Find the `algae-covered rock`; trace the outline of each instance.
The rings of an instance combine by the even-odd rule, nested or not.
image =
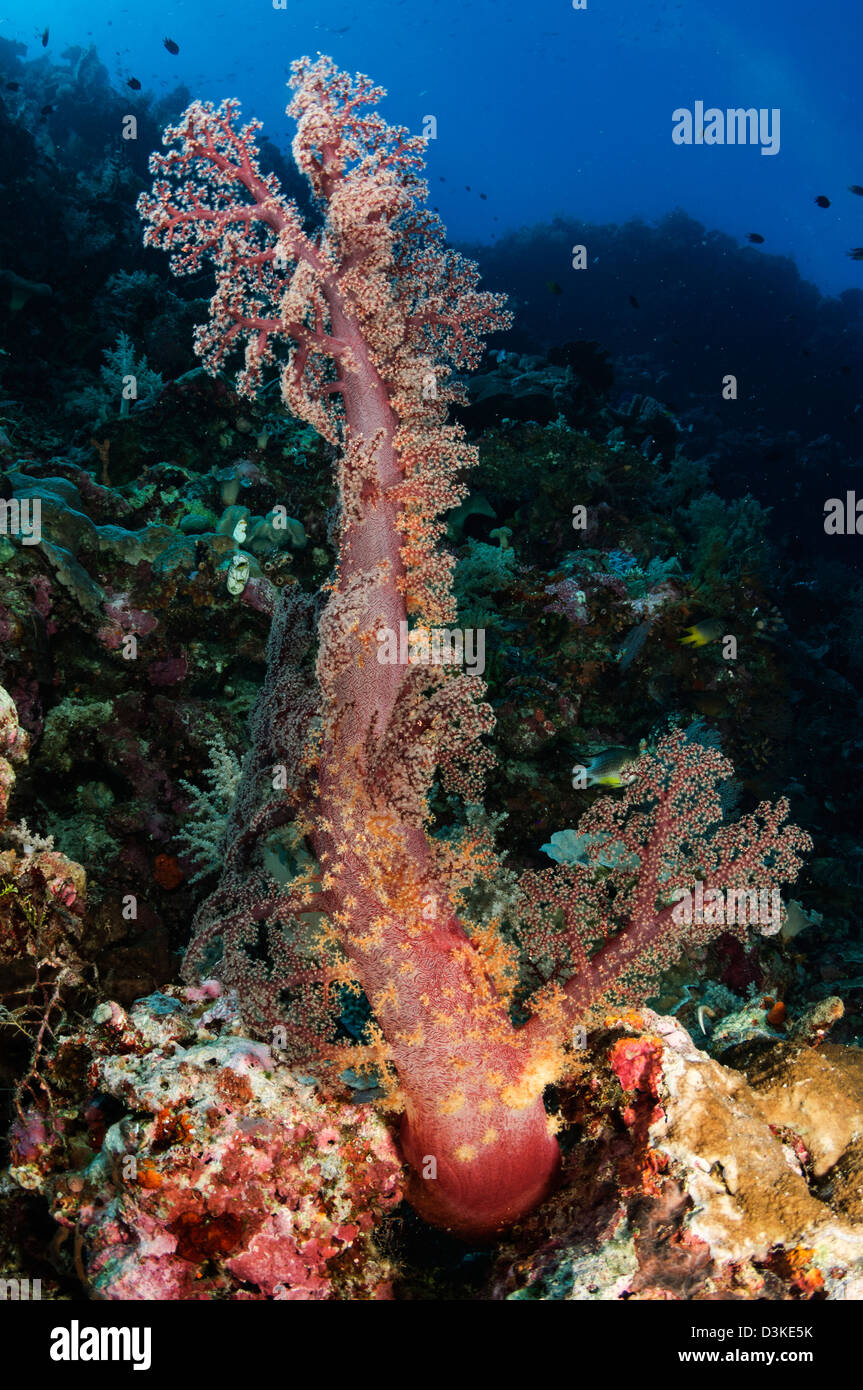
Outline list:
[[[781,1043],[762,1055],[753,1081],[700,1051],[677,1021],[646,1010],[606,1020],[572,1082],[561,1088],[561,1118],[569,1122],[560,1189],[503,1243],[486,1291],[489,1298],[581,1300],[859,1298],[863,1292],[863,1252],[861,1054],[857,1049],[830,1045],[828,1051]]]
[[[79,1249],[67,1272],[82,1274],[92,1297],[115,1300],[308,1300],[389,1298],[393,1267],[375,1243],[375,1225],[401,1199],[401,1165],[386,1126],[370,1106],[338,1099],[312,1077],[298,1077],[283,1060],[277,1047],[248,1037],[234,1001],[213,982],[192,988],[169,987],[136,1002],[128,1012],[111,1000],[98,1004],[89,1022],[60,1036],[46,1076],[52,1099],[51,1111],[34,1106],[14,1126],[12,1176],[22,1188],[45,1199],[61,1229],[78,1232]]]

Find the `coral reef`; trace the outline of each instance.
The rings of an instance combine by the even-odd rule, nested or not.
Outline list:
[[[705,1300],[859,1299],[863,1293],[863,1235],[858,1194],[852,1196],[853,1174],[859,1171],[860,1104],[824,1125],[828,1111],[849,1086],[860,1096],[860,1051],[826,1045],[826,1050],[780,1045],[754,1066],[750,1081],[700,1052],[675,1020],[645,1011],[609,1017],[595,1037],[582,1076],[560,1089],[561,1111],[581,1135],[565,1156],[559,1190],[503,1243],[485,1295],[491,1298],[585,1300]]]
[[[54,848],[52,839],[32,834],[24,820],[16,825],[8,821],[8,801],[16,779],[15,767],[27,759],[29,737],[19,724],[16,707],[6,690],[0,687],[0,1030],[7,1036],[16,1033],[33,1039],[27,1068],[17,1079],[15,1097],[19,1112],[29,1092],[43,1093],[47,1088],[41,1071],[43,1053],[65,989],[81,985],[86,968],[80,952],[86,896],[86,871]]]
[[[305,59],[293,68],[294,164],[238,119],[238,108],[115,88],[92,48],[24,61],[23,47],[1,39],[0,170],[7,216],[0,227],[0,1085],[12,1162],[0,1179],[0,1275],[41,1277],[43,1298],[250,1300],[312,1299],[831,1300],[863,1298],[860,863],[855,827],[863,810],[860,579],[850,547],[822,552],[798,519],[846,470],[855,440],[863,294],[822,298],[787,262],[739,248],[678,212],[654,228],[566,223],[509,234],[471,259],[450,249],[424,197],[422,140],[384,122],[372,82]],[[556,279],[560,245],[574,230],[597,252],[575,316]],[[627,301],[612,265],[621,256],[697,305],[670,318],[654,287]],[[717,345],[757,387],[727,412],[716,407]],[[117,152],[116,125],[132,110],[139,137]],[[149,192],[144,163],[168,126]],[[482,637],[482,661],[466,662],[468,633]]]
[[[336,1101],[318,1088],[313,1077],[296,1078],[274,1047],[250,1039],[234,1002],[212,984],[198,989],[169,988],[137,1002],[128,1013],[114,1002],[100,1002],[90,1022],[57,1038],[48,1076],[55,1102],[48,1117],[38,1110],[26,1111],[12,1129],[12,1177],[23,1189],[44,1196],[62,1233],[57,1243],[61,1267],[77,1270],[92,1296],[116,1300],[281,1299],[286,1301],[389,1298],[391,1265],[375,1244],[374,1226],[401,1198],[401,1166],[388,1130],[369,1106]]]

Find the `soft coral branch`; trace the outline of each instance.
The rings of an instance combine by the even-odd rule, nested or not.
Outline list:
[[[690,741],[678,730],[640,758],[622,795],[598,800],[579,822],[577,834],[588,837],[590,869],[562,866],[525,876],[522,885],[529,949],[554,961],[548,979],[564,979],[562,1014],[572,1021],[603,1002],[630,1003],[643,1001],[658,978],[688,948],[706,945],[724,929],[746,936],[747,921],[715,921],[705,914],[688,921],[676,907],[682,893],[692,891],[699,881],[712,895],[742,888],[765,893],[797,878],[804,853],[812,848],[809,835],[787,822],[788,802],[760,803],[755,812],[730,825],[723,824],[720,784],[733,775],[732,764],[717,751]],[[534,1020],[528,1032],[542,1032],[542,1020]]]

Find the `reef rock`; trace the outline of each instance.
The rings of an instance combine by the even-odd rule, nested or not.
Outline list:
[[[819,1049],[781,1044],[762,1056],[752,1081],[699,1051],[678,1022],[646,1011],[608,1020],[595,1042],[591,1064],[560,1094],[563,1117],[574,1127],[559,1189],[503,1246],[487,1295],[493,1298],[585,1300],[863,1298],[863,1224],[860,1197],[863,1056],[856,1049],[829,1045]]]
[[[401,1197],[401,1166],[385,1125],[368,1105],[343,1103],[311,1079],[297,1077],[272,1048],[247,1036],[232,1000],[213,983],[190,989],[172,987],[138,1001],[127,1014],[116,1002],[99,1004],[90,1023],[60,1040],[46,1073],[54,1111],[32,1109],[14,1126],[12,1177],[22,1188],[44,1195],[59,1226],[56,1253],[79,1276],[93,1297],[114,1300],[280,1299],[284,1300],[377,1299],[390,1297],[390,1266],[375,1244],[374,1225]]]

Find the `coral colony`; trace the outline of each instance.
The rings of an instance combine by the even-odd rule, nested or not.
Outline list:
[[[449,247],[425,183],[426,140],[383,120],[381,88],[319,56],[292,65],[293,168],[229,102],[150,99],[137,76],[117,95],[93,50],[69,50],[61,70],[72,122],[67,149],[46,118],[33,137],[6,109],[15,98],[29,118],[51,102],[49,56],[25,64],[0,37],[0,179],[32,252],[7,269],[0,221],[0,320],[28,350],[0,358],[0,1059],[10,1161],[0,1185],[0,1299],[277,1301],[402,1299],[805,1300],[863,1298],[860,1157],[863,1072],[853,1009],[861,984],[853,866],[858,674],[863,665],[860,589],[771,540],[766,507],[734,490],[773,444],[781,471],[793,432],[812,478],[850,444],[852,422],[831,455],[822,412],[808,421],[800,358],[818,342],[833,415],[850,415],[860,302],[821,300],[792,266],[674,214],[658,227],[566,225],[564,249],[588,247],[576,328],[543,337],[545,321],[564,311],[559,224],[503,234],[475,261]],[[720,418],[717,355],[688,374],[705,294],[721,282],[728,315],[738,302],[792,344],[746,435],[743,392]],[[56,294],[31,219],[49,148],[61,222],[82,254],[74,299]],[[100,164],[99,102],[137,110],[151,169]],[[814,505],[817,542],[847,552],[860,505],[837,470]],[[680,279],[681,323],[665,338],[653,328],[650,284],[618,280],[643,255],[661,282]],[[714,123],[712,141],[779,143],[779,124],[753,106]],[[84,1319],[57,1319],[55,1360],[104,1358],[107,1341]],[[736,322],[710,301],[735,372],[767,371]],[[102,223],[97,189],[117,179],[125,218]],[[5,168],[26,137],[36,185]],[[123,1357],[143,1366],[151,1346],[117,1336]],[[677,405],[656,398],[667,352]],[[580,337],[593,301],[604,344]],[[696,145],[717,114],[696,104]]]
[[[293,65],[294,159],[310,185],[324,224],[315,236],[304,231],[300,212],[259,167],[254,122],[239,128],[237,103],[193,104],[164,138],[168,153],[153,157],[154,190],[139,200],[148,245],[169,251],[175,274],[191,274],[210,256],[218,276],[208,324],[197,330],[196,351],[214,374],[237,347],[245,352],[237,389],[253,398],[266,368],[281,358],[282,400],[333,447],[339,500],[338,563],[317,621],[314,669],[307,660],[314,615],[294,594],[249,581],[243,597],[273,610],[267,676],[237,797],[220,882],[198,913],[184,974],[235,989],[245,1015],[262,1029],[281,1029],[296,1060],[328,1056],[336,1066],[364,1069],[385,1090],[384,1108],[401,1112],[399,1144],[409,1170],[408,1197],[421,1216],[465,1237],[488,1238],[543,1200],[559,1166],[556,1120],[546,1113],[542,1091],[566,1072],[574,1027],[603,1001],[642,1002],[657,977],[685,949],[727,929],[703,913],[687,923],[674,905],[697,881],[714,891],[771,887],[795,879],[809,837],[786,822],[787,804],[763,804],[735,824],[723,827],[720,786],[732,769],[720,752],[672,733],[635,761],[621,796],[598,800],[579,825],[594,869],[610,843],[619,848],[617,865],[600,876],[566,864],[524,874],[520,883],[529,949],[549,961],[547,977],[513,1021],[519,945],[469,915],[461,892],[496,860],[488,828],[474,815],[446,836],[432,833],[428,799],[435,778],[477,809],[491,755],[480,741],[494,724],[480,678],[464,672],[438,634],[456,619],[443,516],[467,496],[461,477],[477,454],[447,410],[459,397],[450,374],[478,364],[485,335],[509,323],[502,296],[480,291],[476,265],[447,249],[440,221],[424,207],[423,140],[386,124],[375,109],[384,92],[323,58]],[[361,1045],[332,1047],[331,1007],[360,990],[374,1012]],[[287,827],[314,852],[280,885],[263,868],[266,846]],[[380,660],[380,636],[409,629],[425,660]]]

